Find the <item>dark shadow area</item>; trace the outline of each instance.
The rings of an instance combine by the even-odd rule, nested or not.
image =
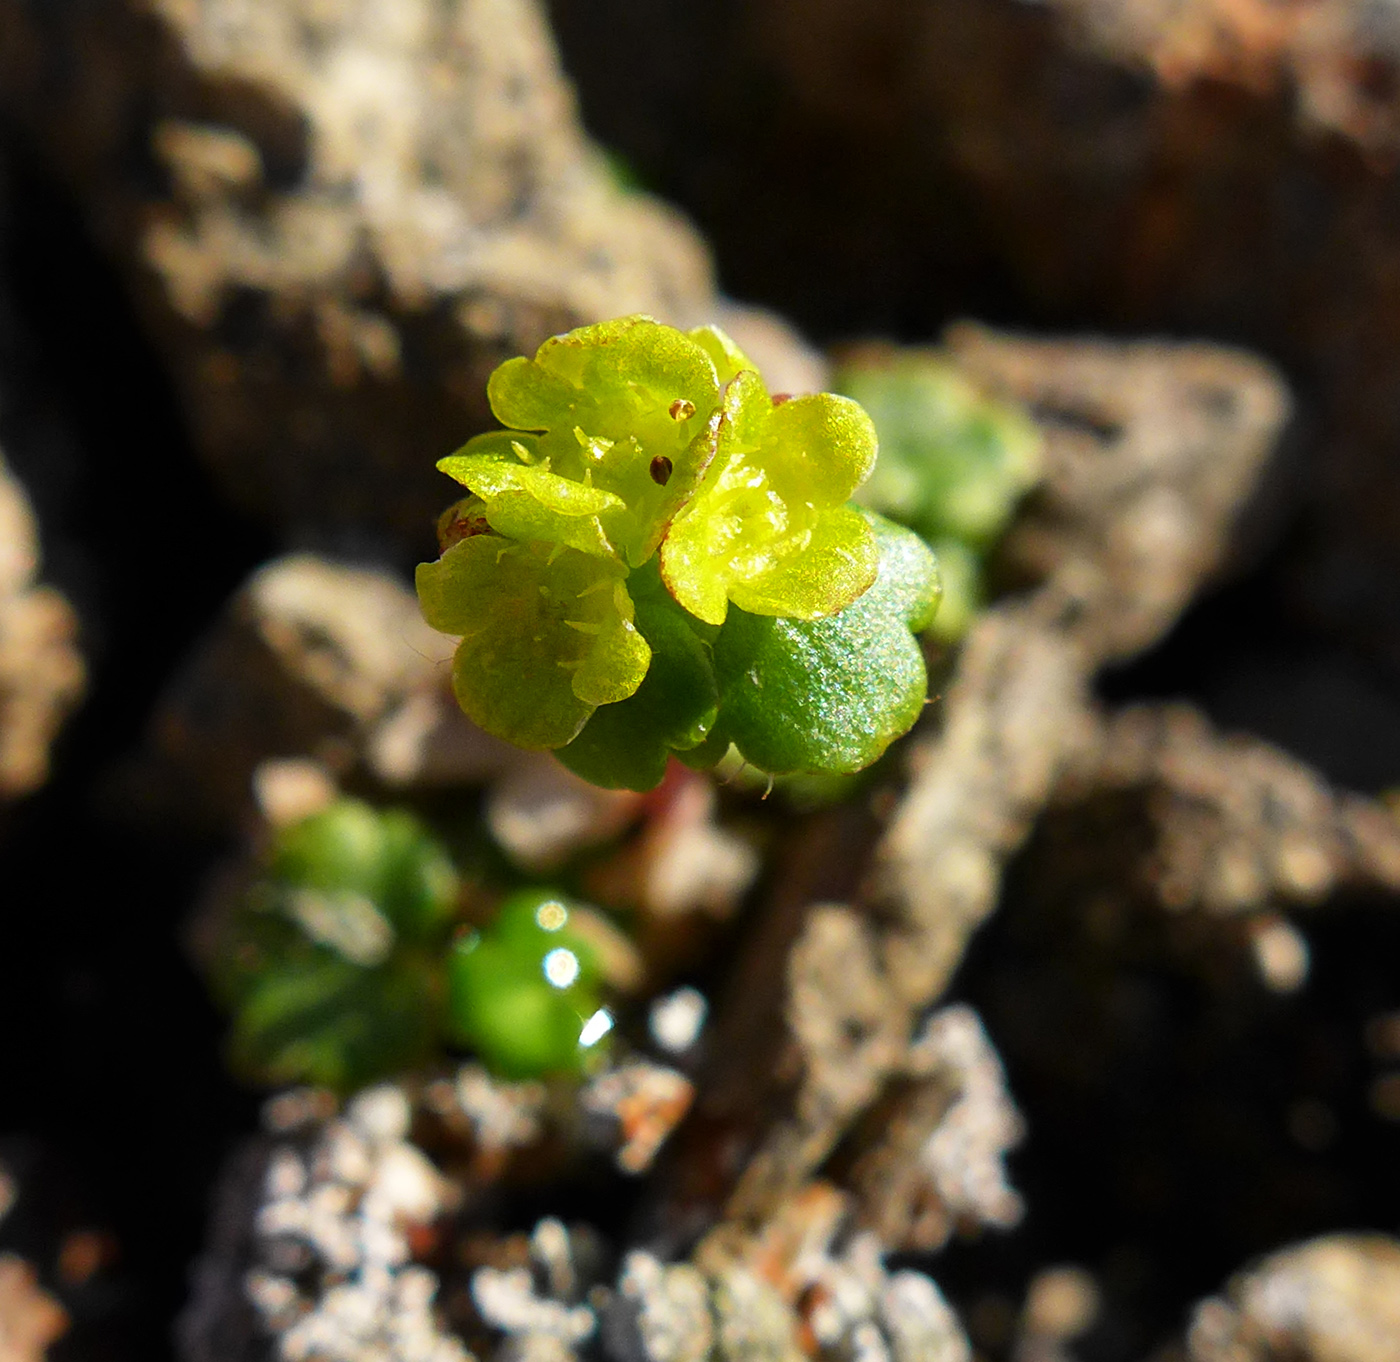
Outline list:
[[[34,500],[45,531],[43,578],[61,585],[78,604],[90,672],[88,698],[57,744],[54,777],[41,792],[10,810],[3,824],[5,948],[0,954],[0,1135],[21,1139],[37,1172],[33,1206],[21,1203],[0,1229],[0,1245],[30,1252],[74,1319],[54,1358],[143,1359],[169,1354],[169,1321],[185,1297],[187,1267],[204,1235],[208,1190],[230,1141],[253,1123],[254,1099],[232,1088],[219,1060],[219,1024],[178,944],[178,928],[214,849],[133,821],[107,786],[114,765],[138,746],[154,701],[174,665],[272,543],[223,507],[194,459],[174,395],[111,268],[94,251],[72,202],[13,147],[3,162],[0,322],[0,446]],[[104,1262],[83,1282],[62,1266],[64,1238],[73,1230],[98,1230],[111,1241]]]
[[[1368,1089],[1387,1069],[1366,1050],[1367,1021],[1400,1005],[1400,983],[1391,964],[1400,950],[1400,920],[1388,904],[1337,902],[1302,923],[1313,961],[1307,986],[1290,997],[1268,992],[1249,966],[1243,935],[1230,920],[1172,917],[1148,906],[1092,900],[1088,893],[1047,899],[1037,887],[1036,862],[1060,840],[1093,836],[1097,811],[1088,807],[1048,817],[1012,871],[1002,909],[977,938],[952,994],[979,1009],[1006,1066],[1010,1087],[1028,1122],[1028,1138],[1011,1160],[1012,1179],[1029,1206],[1020,1229],[954,1245],[928,1265],[991,1354],[998,1355],[997,1320],[1022,1298],[1029,1273],[1048,1263],[1079,1263],[1095,1273],[1105,1300],[1099,1323],[1074,1349],[1085,1362],[1132,1362],[1181,1334],[1189,1307],[1258,1255],[1322,1232],[1371,1228],[1391,1232],[1400,1216],[1396,1126],[1368,1106]],[[1104,821],[1121,836],[1121,809]]]

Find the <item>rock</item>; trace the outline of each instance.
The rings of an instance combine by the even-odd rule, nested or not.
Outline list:
[[[299,1109],[282,1094],[264,1115],[267,1136],[249,1145],[227,1169],[216,1208],[211,1242],[195,1268],[192,1298],[176,1325],[180,1355],[189,1362],[219,1362],[265,1355],[269,1346],[288,1362],[314,1357],[352,1362],[371,1350],[408,1362],[468,1362],[472,1355],[456,1336],[444,1330],[434,1305],[438,1276],[415,1261],[414,1241],[454,1203],[459,1192],[406,1137],[411,1110],[409,1097],[396,1085],[384,1084],[361,1093],[340,1118],[323,1103],[303,1100]]]
[[[1028,1285],[1022,1320],[1023,1334],[1039,1339],[1065,1341],[1078,1337],[1091,1328],[1101,1311],[1100,1290],[1092,1274],[1082,1267],[1065,1265],[1043,1269],[1036,1273]]]
[[[956,1228],[1014,1228],[1024,1213],[1023,1203],[1008,1181],[1004,1158],[1025,1135],[1025,1125],[1007,1089],[1001,1062],[976,1013],[965,1005],[954,1005],[932,1015],[912,1044],[903,1066],[912,1083],[897,1097],[872,1145],[857,1160],[850,1179],[860,1199],[860,1217],[890,1249],[932,1249],[944,1247]]]
[[[63,721],[83,696],[87,672],[76,644],[79,621],[61,592],[34,582],[40,565],[37,528],[25,493],[0,456],[0,803],[42,786],[49,773],[49,747]]]
[[[621,1137],[615,1156],[616,1165],[624,1172],[635,1175],[647,1172],[664,1142],[692,1104],[695,1086],[676,1070],[644,1060],[636,1060],[614,1067],[593,1080],[582,1092],[579,1099],[582,1109],[616,1127]]]
[[[973,933],[998,902],[1004,866],[1031,831],[1060,782],[1095,750],[1101,728],[1090,685],[1099,667],[1158,641],[1224,557],[1232,526],[1287,416],[1288,395],[1271,370],[1246,356],[1205,346],[1028,340],[963,327],[950,333],[950,351],[978,382],[1028,405],[1045,436],[1045,482],[1024,508],[1004,547],[1009,573],[1024,586],[976,618],[960,650],[932,724],[907,747],[910,782],[873,847],[858,849],[856,906],[798,904],[776,895],[769,908],[774,929],[754,931],[734,973],[738,979],[771,977],[774,954],[788,949],[785,1053],[754,1044],[718,1052],[696,1108],[732,1112],[775,1111],[742,1171],[724,1213],[745,1224],[761,1222],[787,1192],[812,1173],[904,1068],[916,1019],[946,987]],[[753,1002],[743,996],[731,1011],[754,1028]],[[916,1207],[885,1216],[891,1226],[918,1222]],[[746,1033],[722,1013],[715,1034]]]
[[[1231,1281],[1225,1298],[1211,1298],[1196,1305],[1188,1337],[1190,1362],[1396,1362],[1400,1357],[1400,1244],[1388,1236],[1359,1234],[1322,1237],[1281,1251]]]
[[[808,1356],[852,1357],[877,1362],[969,1362],[971,1352],[960,1324],[932,1279],[916,1271],[886,1271],[878,1238],[867,1232],[848,1234],[849,1200],[829,1184],[814,1180],[784,1197],[765,1224],[746,1233],[732,1223],[713,1232],[697,1248],[692,1258],[711,1283],[720,1355],[737,1362]]]
[[[1128,822],[1140,818],[1152,829],[1131,879],[1170,913],[1196,909],[1223,916],[1319,905],[1346,889],[1400,893],[1400,820],[1378,802],[1332,788],[1304,764],[1259,739],[1218,733],[1204,716],[1185,704],[1134,705],[1109,718],[1053,795],[1059,817],[1087,801],[1119,800],[1125,835]],[[1260,948],[1277,956],[1287,947],[1265,937]],[[1081,866],[1092,856],[1092,839],[1085,843]]]
[[[913,785],[875,854],[866,897],[907,927],[887,933],[885,949],[894,985],[913,1002],[931,999],[960,956],[965,935],[994,904],[1001,860],[1023,837],[1063,771],[1094,732],[1086,709],[1088,680],[1103,663],[1130,655],[1159,639],[1225,555],[1229,532],[1287,415],[1288,399],[1280,381],[1254,360],[1208,347],[1024,341],[969,329],[953,333],[952,350],[977,378],[1038,410],[1045,434],[1045,483],[1011,531],[1005,553],[1037,588],[988,611],[972,626],[944,705],[942,730],[915,749]]]
[[[717,308],[707,253],[694,230],[657,200],[621,189],[582,133],[545,24],[534,0],[404,0],[388,8],[371,1],[102,0],[86,5],[4,0],[0,10],[0,84],[6,102],[76,189],[103,244],[121,261],[181,390],[199,447],[236,502],[323,545],[389,544],[402,555],[429,553],[432,523],[451,493],[432,463],[489,425],[485,378],[503,358],[532,350],[549,334],[602,318],[642,311],[683,326],[712,320]],[[781,369],[807,366],[809,352],[778,324],[740,320]]]
[[[721,922],[732,917],[762,868],[756,848],[719,822],[715,787],[709,779],[673,766],[662,786],[645,800],[645,815],[640,835],[616,854],[590,871],[586,887],[604,901],[637,910],[640,920],[640,934],[650,954],[667,954],[663,939],[686,929],[685,919],[701,915]]]
[[[67,1331],[69,1319],[61,1305],[40,1287],[33,1267],[14,1254],[0,1254],[0,1362],[44,1362],[49,1347]]]
[[[1032,410],[1044,432],[1044,475],[1039,490],[1018,516],[1002,548],[1001,572],[1013,583],[1043,584],[1060,596],[1066,614],[1059,626],[1093,667],[1132,656],[1160,640],[1194,596],[1230,560],[1243,511],[1291,414],[1292,400],[1278,374],[1253,356],[1206,344],[1043,339],[1012,336],[965,324],[951,328],[946,341],[957,362],[975,382]]]
[[[259,569],[234,598],[221,621],[178,674],[159,705],[152,726],[147,774],[165,803],[175,803],[183,814],[228,823],[252,811],[255,773],[273,758],[315,759],[332,774],[342,774],[361,761],[378,725],[418,694],[441,685],[453,643],[424,625],[412,592],[392,575],[303,554],[279,559]]]
[[[567,770],[549,754],[518,753],[509,768],[492,787],[485,810],[486,823],[495,841],[519,864],[535,874],[544,875],[558,870],[576,851],[611,840],[621,834],[641,813],[642,798],[630,791],[600,789]]]

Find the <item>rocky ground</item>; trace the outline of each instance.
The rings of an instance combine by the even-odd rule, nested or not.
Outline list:
[[[953,0],[910,6],[530,4],[526,0],[0,3],[0,1359],[596,1359],[624,1362],[830,1358],[878,1362],[1395,1362],[1400,1331],[1400,956],[1400,629],[1395,610],[1393,199],[1400,13],[1391,4]],[[654,804],[600,796],[472,731],[442,690],[443,642],[417,620],[405,569],[432,550],[433,461],[483,426],[482,382],[495,362],[579,321],[638,309],[683,325],[718,318],[786,391],[823,382],[823,345],[876,333],[941,345],[961,373],[1029,411],[1045,438],[1045,473],[995,554],[993,602],[939,667],[936,702],[917,731],[843,804],[692,781]],[[266,1096],[232,1082],[195,962],[259,835],[334,788],[426,809],[471,808],[501,856],[541,875],[591,856],[593,893],[630,906],[644,927],[613,963],[633,1020],[611,1066],[575,1093],[494,1081],[476,1064],[443,1064],[337,1101],[308,1089]],[[693,215],[636,191],[638,174]]]

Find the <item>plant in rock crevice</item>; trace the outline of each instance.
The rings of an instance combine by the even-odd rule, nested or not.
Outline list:
[[[858,771],[911,726],[925,700],[926,674],[917,639],[937,609],[940,591],[934,556],[916,535],[849,501],[875,465],[876,431],[859,403],[831,393],[774,399],[750,361],[714,326],[683,333],[643,317],[629,317],[570,332],[495,370],[487,389],[493,411],[507,429],[479,436],[438,465],[468,491],[440,522],[441,558],[418,568],[418,593],[428,623],[461,639],[454,661],[454,689],[465,712],[485,730],[528,749],[553,749],[569,768],[600,785],[645,789],[658,785],[672,754],[697,767],[713,766],[734,745],[748,762],[770,772]]]

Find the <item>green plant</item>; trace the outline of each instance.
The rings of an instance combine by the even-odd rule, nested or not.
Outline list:
[[[852,354],[838,370],[834,385],[869,411],[879,436],[881,457],[872,475],[857,495],[861,503],[912,528],[934,547],[942,573],[944,599],[930,630],[941,642],[954,642],[963,635],[983,597],[984,560],[988,551],[1004,529],[1019,499],[1040,478],[1041,436],[1027,414],[1012,404],[987,397],[945,358],[927,350],[872,347]]]
[[[612,1023],[609,1015],[600,1009],[600,976],[592,949],[569,928],[570,910],[567,901],[547,890],[523,890],[507,899],[488,928],[464,936],[454,944],[448,964],[450,1025],[455,1038],[479,1052],[497,1071],[514,1078],[580,1070]]]
[[[568,927],[570,908],[548,889],[519,891],[478,931],[460,934],[461,879],[443,847],[411,814],[342,797],[307,819],[278,831],[268,850],[261,874],[232,910],[212,962],[214,988],[231,1012],[230,1061],[237,1072],[259,1083],[309,1082],[345,1091],[429,1060],[448,1043],[469,1046],[491,1069],[515,1078],[579,1071],[611,1020],[600,1009],[600,982],[592,951]]]
[[[232,916],[214,966],[215,988],[234,1015],[229,1044],[233,1068],[252,1079],[272,1083],[306,1081],[346,1090],[427,1058],[438,1043],[443,992],[442,961],[457,910],[459,879],[445,852],[410,814],[397,810],[378,811],[356,800],[339,799],[320,812],[276,833],[264,871]]]
[[[566,765],[598,784],[643,789],[659,784],[672,752],[696,766],[714,765],[734,744],[748,761],[770,772],[856,770],[872,761],[917,717],[926,689],[923,658],[912,633],[928,625],[940,598],[936,562],[917,536],[847,502],[875,464],[875,429],[857,402],[831,393],[774,400],[749,360],[715,327],[682,333],[641,316],[571,331],[498,368],[487,385],[490,405],[507,430],[479,436],[438,466],[469,490],[440,522],[441,558],[418,568],[418,595],[430,625],[462,638],[454,662],[454,689],[463,708],[484,729],[523,747],[555,750]]]

